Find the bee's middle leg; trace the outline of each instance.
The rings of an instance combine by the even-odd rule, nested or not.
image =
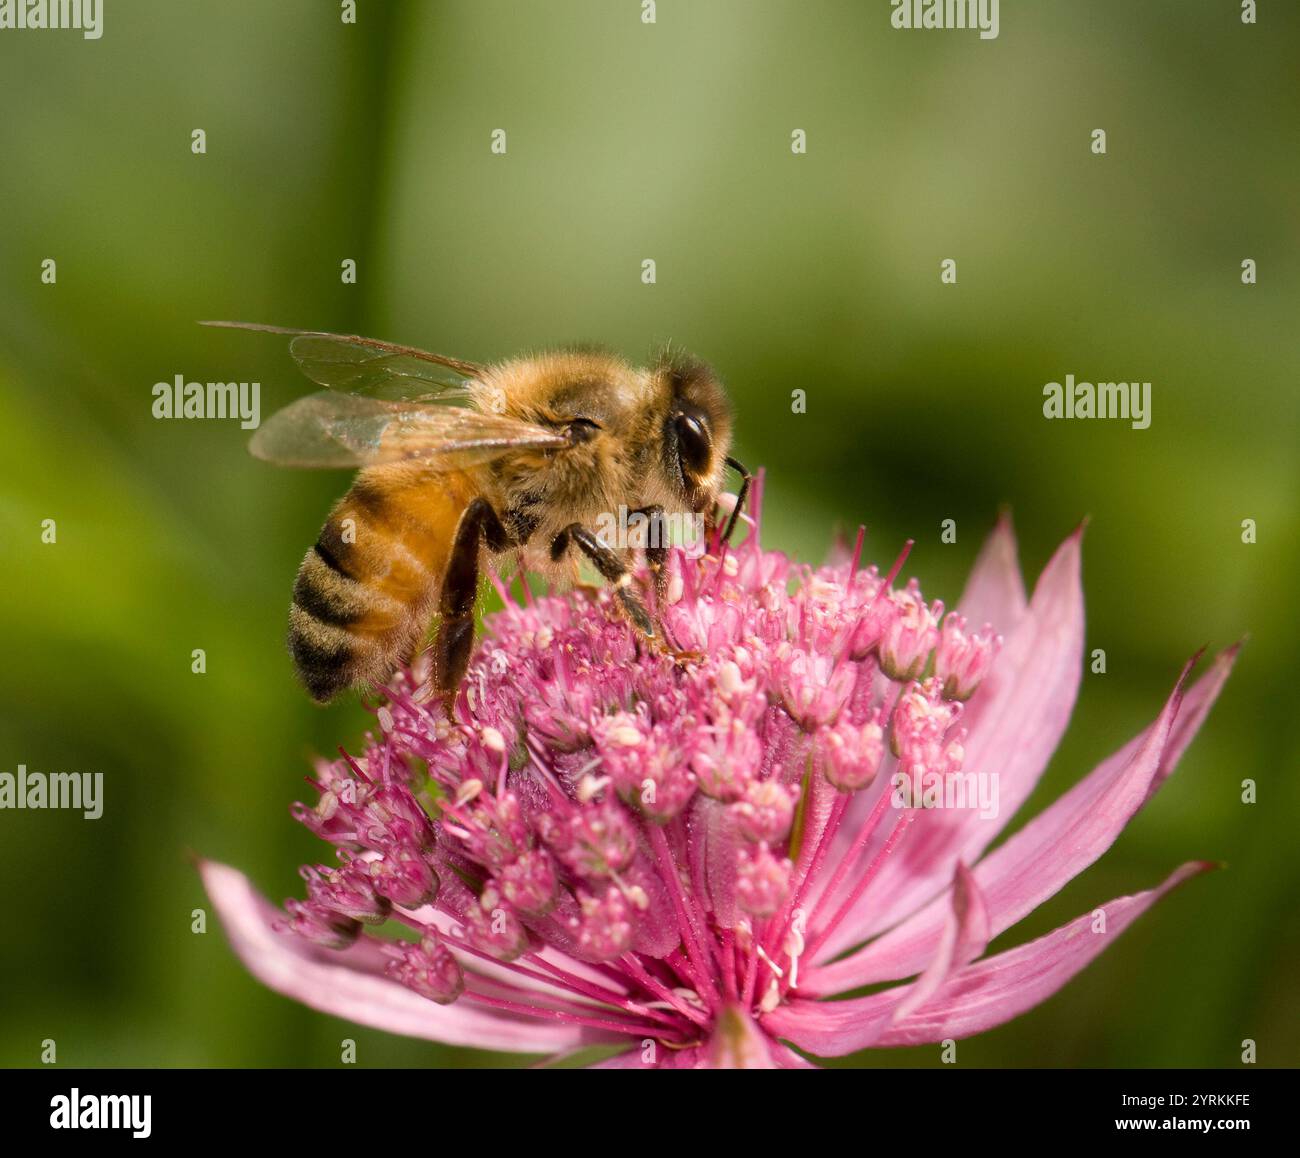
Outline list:
[[[602,543],[592,531],[578,523],[573,523],[558,533],[551,543],[551,559],[558,562],[571,545],[575,545],[588,557],[605,580],[611,584],[624,610],[635,627],[651,641],[658,642],[658,634],[653,620],[639,596],[632,588],[632,573],[623,557]]]
[[[432,681],[434,693],[442,697],[449,719],[456,694],[467,669],[474,642],[474,613],[478,590],[480,547],[485,543],[492,552],[499,553],[509,548],[514,541],[487,499],[480,497],[473,500],[460,517],[439,595],[440,626],[434,644]]]

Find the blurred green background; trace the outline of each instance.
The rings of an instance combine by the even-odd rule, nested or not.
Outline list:
[[[1088,647],[1107,650],[1108,673],[1086,676],[1070,733],[1027,811],[1036,811],[1153,717],[1188,654],[1251,635],[1233,680],[1179,772],[1098,865],[998,943],[1012,945],[1198,857],[1228,862],[1167,900],[1056,998],[1012,1024],[960,1045],[962,1065],[1238,1065],[1242,1038],[1257,1039],[1261,1064],[1300,1062],[1295,703],[1300,267],[1299,8],[1261,0],[1258,26],[1242,26],[1235,0],[1002,3],[1000,37],[892,30],[886,0],[659,0],[655,25],[643,24],[641,0],[359,2],[356,26],[343,25],[336,0],[109,0],[102,41],[67,32],[0,32],[0,630],[0,769],[103,771],[105,816],[0,811],[0,877],[11,908],[0,941],[0,1064],[35,1065],[47,1037],[64,1065],[334,1065],[348,1035],[363,1065],[498,1064],[504,1059],[358,1029],[282,1000],[245,975],[218,932],[190,933],[191,910],[206,903],[185,854],[192,849],[245,868],[273,898],[300,894],[296,866],[321,850],[288,816],[313,752],[356,743],[367,718],[355,705],[316,710],[295,685],[282,643],[291,577],[346,476],[281,473],[249,458],[236,421],[161,422],[150,416],[155,381],[260,380],[264,416],[304,390],[279,340],[198,328],[195,319],[224,317],[374,334],[478,360],[582,338],[639,358],[667,338],[711,360],[739,408],[739,456],[769,469],[764,541],[816,562],[839,527],[869,523],[868,556],[890,562],[905,537],[927,594],[954,599],[1000,504],[1013,508],[1029,578],[1084,514]],[[1041,386],[1064,377],[1151,380],[1153,425],[1044,421]],[[929,1048],[859,1056],[852,1065],[937,1065]],[[939,261],[957,259],[958,284],[940,285]],[[1242,259],[1259,262],[1259,285],[1240,284]],[[1259,804],[1240,804],[1242,778],[1258,781]],[[1109,132],[1107,156],[1088,150],[1095,127]],[[190,674],[192,649],[207,649],[207,674]],[[807,414],[791,413],[791,390],[807,390]],[[340,283],[345,258],[358,261],[357,285]],[[792,130],[807,131],[807,155],[791,154]],[[1243,518],[1257,520],[1258,543],[1241,543]],[[40,282],[44,258],[57,260],[57,284]],[[956,545],[938,539],[945,518],[957,520]],[[39,540],[45,518],[57,519],[57,544]],[[496,128],[508,131],[504,157],[488,148]],[[193,129],[206,130],[207,154],[190,152]]]

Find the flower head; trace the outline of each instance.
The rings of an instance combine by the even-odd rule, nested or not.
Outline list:
[[[1061,545],[1026,602],[1009,524],[998,524],[955,611],[925,600],[917,583],[845,562],[808,570],[760,547],[756,524],[742,546],[693,558],[673,555],[661,619],[672,650],[650,648],[604,596],[556,595],[507,605],[490,619],[450,721],[418,696],[419,672],[394,680],[361,755],[319,764],[315,804],[296,806],[296,817],[334,848],[336,866],[305,868],[306,897],[275,910],[233,869],[205,862],[202,874],[241,959],[267,984],[314,1007],[380,1028],[463,1045],[544,1053],[621,1044],[608,1064],[795,1066],[814,1056],[968,1036],[1010,1019],[1055,992],[1164,892],[1208,865],[1187,863],[1157,888],[1107,903],[1105,933],[1079,937],[1092,913],[1035,941],[982,960],[986,945],[1098,858],[1173,768],[1227,678],[1235,648],[1187,691],[1184,673],[1154,723],[993,852],[984,852],[1032,790],[1065,729],[1079,685],[1083,640],[1078,533]],[[821,998],[890,980],[900,983],[865,997],[824,1003]]]

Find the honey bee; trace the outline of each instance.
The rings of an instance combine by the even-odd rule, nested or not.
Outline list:
[[[329,389],[301,398],[270,417],[249,441],[251,454],[273,463],[302,468],[361,468],[300,566],[294,587],[287,644],[300,678],[313,699],[326,703],[346,689],[386,683],[420,648],[436,615],[430,695],[441,696],[449,717],[472,653],[480,569],[495,556],[515,551],[521,567],[561,578],[576,575],[576,550],[613,586],[621,610],[649,643],[670,651],[659,624],[633,585],[631,552],[608,545],[591,529],[603,515],[621,508],[643,515],[651,530],[644,553],[661,606],[668,546],[661,534],[667,513],[702,515],[710,531],[728,467],[742,480],[721,540],[729,540],[749,488],[750,474],[729,452],[733,417],[724,390],[708,366],[686,355],[666,354],[649,368],[638,368],[611,354],[585,349],[561,350],[484,365],[368,338],[232,322],[202,323],[287,335],[291,355],[308,378]]]

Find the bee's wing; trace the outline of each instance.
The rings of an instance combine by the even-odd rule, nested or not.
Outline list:
[[[482,372],[482,365],[431,353],[415,348],[353,335],[342,335],[239,322],[207,321],[204,325],[272,333],[290,336],[290,353],[309,380],[341,392],[385,399],[419,401],[455,401],[465,397],[465,383]]]
[[[560,448],[568,445],[568,439],[558,432],[518,420],[459,407],[397,402],[325,391],[300,399],[272,415],[251,438],[250,451],[257,457],[280,465],[307,468],[354,467],[421,458],[433,470],[458,470],[490,460],[512,450]]]

